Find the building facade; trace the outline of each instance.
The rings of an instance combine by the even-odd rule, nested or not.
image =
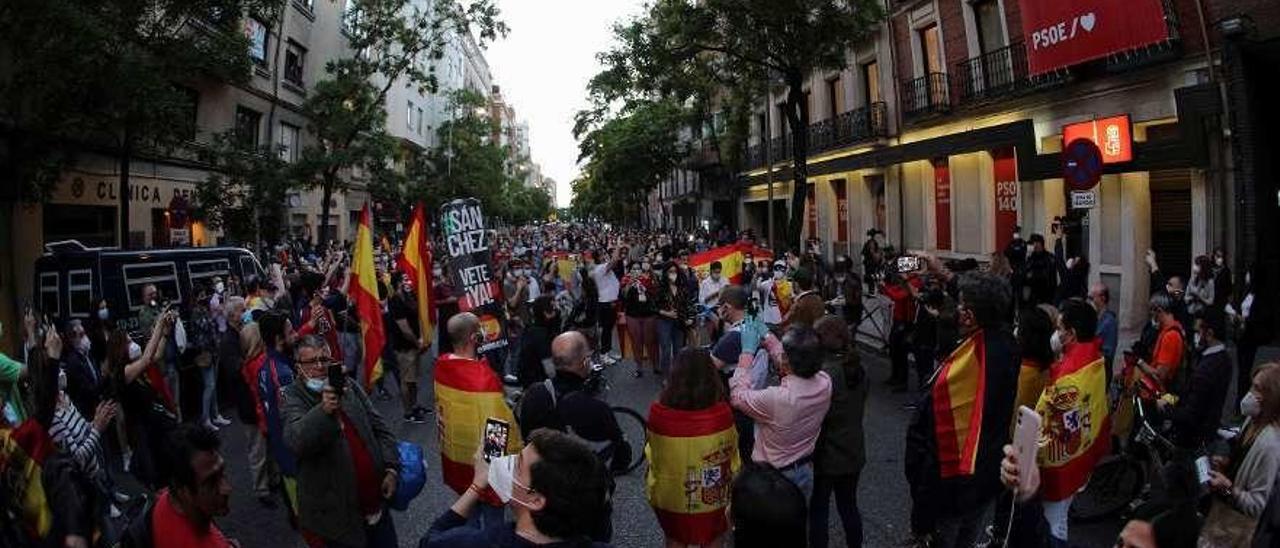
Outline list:
[[[1143,255],[1154,249],[1164,272],[1189,273],[1192,258],[1222,246],[1238,265],[1263,258],[1257,249],[1250,251],[1236,228],[1243,212],[1229,162],[1233,143],[1223,138],[1220,62],[1222,37],[1195,0],[1139,0],[1133,3],[1033,0],[895,0],[887,3],[888,16],[869,40],[850,51],[846,70],[812,75],[805,91],[809,104],[808,200],[804,225],[805,238],[819,238],[826,253],[848,253],[858,264],[860,247],[870,229],[882,230],[895,248],[955,259],[972,258],[985,262],[1004,249],[1017,226],[1023,234],[1044,233],[1052,246],[1054,226],[1063,236],[1068,256],[1089,259],[1092,280],[1108,285],[1123,328],[1132,333],[1145,321],[1149,281]],[[779,110],[786,90],[776,88],[764,107],[757,107],[739,181],[737,225],[764,234],[771,206],[776,230],[785,223],[791,195],[790,138]],[[1082,136],[1102,151],[1101,179],[1087,194],[1070,192],[1079,172],[1066,173],[1063,163],[1078,156],[1064,147]],[[766,165],[764,146],[770,147],[771,166]]]

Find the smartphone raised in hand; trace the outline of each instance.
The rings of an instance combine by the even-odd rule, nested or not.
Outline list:
[[[346,377],[343,371],[342,364],[335,362],[328,366],[327,371],[327,379],[329,386],[333,388],[340,398],[345,391]]]
[[[485,461],[490,462],[495,458],[505,455],[510,429],[509,422],[491,417],[486,419],[483,435],[483,446],[482,450]]]
[[[898,257],[895,264],[895,268],[898,273],[902,274],[919,271],[921,267],[921,260],[919,256],[906,255]]]
[[[1020,480],[1030,477],[1032,468],[1036,466],[1036,460],[1042,420],[1039,414],[1027,406],[1019,406],[1017,413],[1017,422],[1013,440],[1013,444],[1017,453],[1018,463],[1018,472]]]

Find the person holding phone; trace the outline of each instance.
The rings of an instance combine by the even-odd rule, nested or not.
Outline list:
[[[397,547],[395,527],[386,503],[395,492],[399,471],[399,461],[395,437],[364,391],[355,383],[347,383],[340,363],[332,358],[326,341],[317,335],[307,335],[296,344],[296,362],[299,374],[283,391],[284,441],[297,460],[298,524],[305,538],[317,538],[330,545],[381,547]]]

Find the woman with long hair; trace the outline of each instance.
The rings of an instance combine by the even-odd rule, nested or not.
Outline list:
[[[1192,317],[1198,316],[1205,308],[1212,305],[1215,301],[1214,264],[1208,256],[1202,255],[1195,258],[1192,268],[1192,274],[1187,284],[1184,295],[1187,311]]]
[[[147,374],[150,367],[164,356],[165,343],[171,335],[176,313],[171,311],[159,317],[155,322],[145,348],[134,343],[123,329],[115,329],[108,338],[107,360],[105,366],[107,387],[106,397],[119,401],[119,409],[127,420],[124,429],[133,451],[125,453],[126,470],[131,472],[145,485],[156,487],[164,485],[168,477],[168,467],[161,457],[168,431],[177,422],[174,414],[173,397],[159,372]]]
[[[1214,495],[1212,506],[1202,529],[1200,546],[1208,547],[1231,546],[1247,546],[1259,518],[1262,514],[1280,468],[1280,363],[1271,362],[1260,365],[1254,372],[1250,389],[1240,403],[1240,410],[1247,418],[1241,434],[1231,442],[1231,450],[1228,459],[1217,459],[1207,484]]]
[[[648,443],[645,449],[649,464],[646,480],[646,494],[663,530],[666,548],[682,548],[686,546],[720,547],[730,526],[725,514],[733,478],[741,466],[737,445],[737,434],[724,387],[707,351],[689,348],[679,351],[665,387],[649,410]],[[695,481],[690,481],[689,470],[701,470]]]
[[[654,323],[656,312],[653,283],[650,274],[641,262],[636,261],[629,264],[629,274],[621,281],[623,307],[625,318],[626,330],[637,366],[635,372],[635,377],[641,377],[645,368],[656,372],[657,343]]]
[[[656,329],[658,349],[658,360],[657,365],[659,373],[664,374],[669,370],[676,352],[685,346],[685,329],[693,324],[693,296],[690,292],[678,265],[672,261],[665,267],[658,287],[656,307],[658,315],[656,319]]]

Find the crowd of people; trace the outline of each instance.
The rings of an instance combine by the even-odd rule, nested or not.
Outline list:
[[[293,243],[262,250],[263,275],[211,279],[181,303],[152,285],[142,288],[137,330],[129,332],[116,304],[100,298],[94,317],[62,321],[25,310],[21,360],[0,354],[0,502],[7,518],[0,526],[4,546],[230,546],[214,520],[228,512],[230,484],[220,439],[242,422],[254,498],[265,507],[286,506],[291,525],[309,546],[400,546],[392,509],[407,487],[396,427],[373,402],[397,398],[405,429],[433,420],[441,443],[442,479],[426,488],[453,490],[457,501],[433,522],[419,546],[607,546],[612,536],[612,475],[628,471],[633,452],[607,403],[595,397],[594,371],[615,366],[656,385],[658,394],[648,410],[646,495],[669,546],[827,546],[832,501],[848,546],[863,544],[858,482],[866,461],[864,412],[869,392],[879,388],[908,395],[903,474],[911,502],[909,542],[919,546],[1069,546],[1069,508],[1105,455],[1124,450],[1133,419],[1130,396],[1146,402],[1178,449],[1164,474],[1170,486],[1137,507],[1116,545],[1140,547],[1269,545],[1280,533],[1280,365],[1253,363],[1269,321],[1253,302],[1266,292],[1250,272],[1233,277],[1221,251],[1196,259],[1189,279],[1165,274],[1153,253],[1146,257],[1152,280],[1150,322],[1130,349],[1123,349],[1108,286],[1089,283],[1089,261],[1068,255],[1062,234],[1020,236],[984,264],[897,253],[873,230],[862,250],[860,275],[849,256],[825,257],[817,240],[793,252],[773,251],[748,232],[694,230],[680,233],[555,222],[493,231],[488,235],[507,344],[482,352],[494,326],[464,308],[452,264],[437,255],[428,288],[398,268],[390,241],[375,253],[385,347],[366,349],[346,245]],[[889,302],[888,372],[864,367],[858,339],[871,300]],[[1034,466],[1025,466],[1011,440],[1019,407],[1034,411],[1043,421]],[[492,419],[513,425],[498,455],[485,452],[480,426]],[[421,323],[417,292],[430,292],[434,324]],[[369,375],[368,351],[381,353],[383,376]],[[733,259],[705,260],[708,252],[735,245]],[[1237,434],[1223,439],[1218,429],[1244,417]],[[1194,462],[1202,456],[1212,463],[1201,485]],[[1239,412],[1223,414],[1234,383]],[[121,472],[143,491],[121,488]]]

